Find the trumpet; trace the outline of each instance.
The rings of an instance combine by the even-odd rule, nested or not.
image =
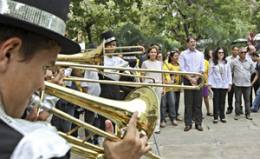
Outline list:
[[[66,78],[64,80],[78,81],[85,82],[90,82],[108,84],[112,84],[125,86],[140,87],[144,86],[161,87],[168,87],[183,89],[197,90],[201,88],[204,84],[205,78],[203,74],[199,73],[190,72],[172,71],[163,70],[145,69],[128,68],[120,67],[112,67],[95,65],[81,64],[70,62],[60,62],[58,61],[54,64],[58,66],[68,67],[86,70],[87,69],[91,69],[102,70],[107,69],[111,70],[137,72],[150,72],[164,74],[172,74],[185,76],[186,75],[190,75],[199,76],[201,80],[199,84],[195,85],[183,85],[171,84],[151,83],[132,82],[120,81],[97,80],[95,80],[80,78],[76,77]]]
[[[69,102],[102,115],[110,119],[116,123],[119,128],[123,128],[128,122],[134,112],[137,111],[139,112],[137,127],[141,132],[146,134],[149,138],[153,133],[158,115],[158,109],[159,103],[156,95],[152,88],[146,87],[139,88],[133,91],[126,97],[125,101],[116,101],[99,97],[92,96],[78,91],[67,88],[54,84],[45,81],[45,93],[54,96],[61,98]],[[45,104],[45,105],[38,100],[37,104],[48,110],[55,115],[62,118],[70,121],[97,134],[107,138],[110,140],[115,141],[121,140],[122,135],[118,134],[119,137],[105,132],[98,129],[93,126],[71,116],[57,109]],[[60,134],[67,139],[72,144],[72,148],[73,152],[86,155],[89,153],[89,158],[101,158],[104,154],[104,150],[88,143],[83,143],[79,144],[80,141],[63,133]],[[155,159],[160,157],[150,152],[145,155]]]

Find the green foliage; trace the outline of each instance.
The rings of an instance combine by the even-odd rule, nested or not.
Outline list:
[[[219,45],[228,46],[234,40],[238,38],[244,37],[251,31],[260,32],[260,0],[184,0],[180,1],[172,0],[72,0],[70,19],[68,23],[68,30],[70,38],[75,38],[78,32],[82,31],[86,38],[86,43],[96,42],[100,42],[99,36],[104,31],[110,29],[115,32],[121,45],[129,45],[155,43],[159,43],[163,44],[166,50],[176,47],[185,46],[185,39],[191,34],[201,39],[208,39],[211,46],[215,46]]]

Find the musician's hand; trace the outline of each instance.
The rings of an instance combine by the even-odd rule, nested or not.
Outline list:
[[[195,78],[191,78],[190,81],[192,85],[197,85],[197,79]]]
[[[137,117],[137,113],[134,113],[128,124],[126,136],[121,140],[116,142],[108,140],[107,138],[104,142],[104,147],[105,155],[107,159],[138,159],[149,151],[150,151],[150,146],[146,144],[148,139],[147,136],[141,136],[140,138],[140,134],[136,128]],[[113,133],[113,126],[111,122],[107,120],[106,123],[106,131],[110,133]]]
[[[64,85],[64,80],[63,82],[64,74],[64,69],[59,69],[58,72],[57,71],[51,79],[52,80],[48,80],[51,82],[59,85]]]
[[[26,115],[25,119],[31,121],[46,121],[49,116],[49,113],[46,111],[42,111],[38,113],[38,109],[35,107],[33,107],[29,110],[31,111],[27,111],[27,115]]]
[[[229,85],[228,90],[228,92],[230,92],[232,88],[232,85]]]

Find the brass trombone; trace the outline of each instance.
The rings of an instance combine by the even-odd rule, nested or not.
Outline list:
[[[159,103],[157,97],[155,93],[151,88],[147,87],[138,88],[132,92],[127,96],[125,101],[117,101],[93,96],[48,82],[45,82],[45,93],[54,96],[61,98],[69,102],[98,113],[110,119],[115,122],[121,128],[125,127],[133,113],[133,112],[138,111],[139,113],[137,127],[140,131],[146,134],[149,138],[153,133],[158,115],[158,109]],[[71,116],[57,109],[45,104],[45,105],[38,100],[37,104],[48,110],[55,115],[62,118],[70,121],[81,127],[114,141],[120,140],[120,137],[116,136],[100,130],[93,126]],[[72,144],[72,151],[79,154],[84,154],[91,158],[102,158],[103,156],[104,150],[88,143],[79,140],[67,135],[63,133],[59,133],[64,137]],[[156,155],[149,151],[146,155],[150,158],[156,159],[160,157]]]
[[[129,68],[119,67],[112,67],[95,65],[81,64],[70,62],[62,62],[56,61],[55,65],[59,66],[75,68],[84,70],[87,69],[93,69],[102,70],[106,69],[113,70],[117,70],[135,72],[149,72],[165,74],[172,74],[181,75],[183,76],[188,75],[199,76],[201,80],[199,84],[197,85],[183,85],[171,84],[151,83],[132,82],[120,81],[99,80],[94,80],[81,78],[77,77],[66,78],[63,80],[77,81],[86,82],[90,82],[108,84],[112,84],[125,86],[140,87],[144,86],[161,87],[169,87],[183,89],[188,89],[193,90],[200,89],[204,84],[204,75],[200,73],[189,72],[173,71],[162,70],[144,69]]]
[[[57,58],[57,61],[71,61],[81,63],[96,64],[100,64],[102,61],[102,57],[105,55],[109,56],[116,55],[121,55],[119,54],[126,55],[135,55],[142,54],[145,52],[145,48],[142,46],[126,46],[111,48],[106,48],[104,47],[104,43],[102,43],[95,49],[91,50],[87,52],[70,55],[59,54]],[[128,51],[128,50],[132,50],[130,49],[137,49],[140,51]],[[106,52],[108,51],[110,52],[110,50],[115,50],[115,52],[111,53]],[[127,51],[116,52],[116,50],[127,50]]]

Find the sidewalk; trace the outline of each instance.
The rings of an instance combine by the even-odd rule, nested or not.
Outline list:
[[[168,122],[166,128],[161,129],[161,134],[157,135],[160,151],[162,158],[167,159],[260,159],[260,113],[252,113],[253,120],[252,121],[245,119],[244,115],[241,115],[241,119],[237,121],[234,120],[234,112],[231,114],[226,116],[227,120],[225,124],[220,122],[217,124],[212,124],[213,117],[209,117],[205,115],[207,111],[203,110],[204,115],[203,125],[204,131],[200,132],[195,129],[193,124],[193,129],[187,132],[183,131],[184,127],[184,123],[180,121],[178,126],[174,127]],[[181,98],[181,109],[181,113],[183,110],[183,101]],[[203,104],[203,109],[206,107]]]

